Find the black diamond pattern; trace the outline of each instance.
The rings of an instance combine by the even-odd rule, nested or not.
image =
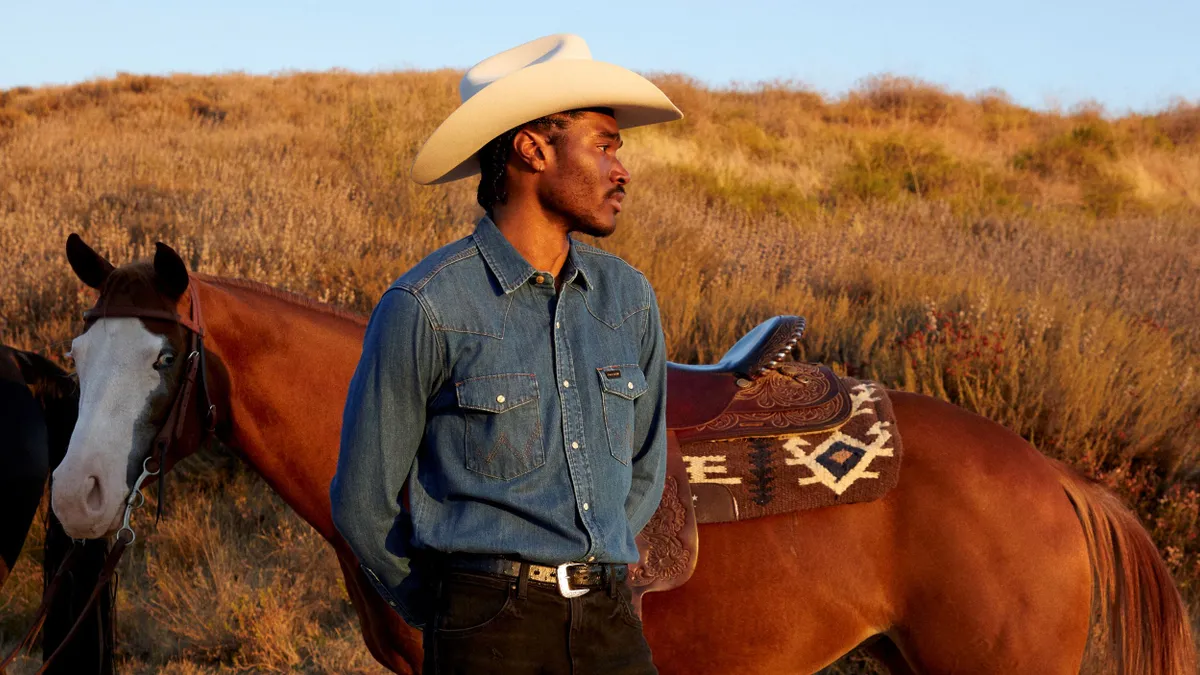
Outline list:
[[[839,480],[852,470],[861,460],[865,453],[863,449],[848,444],[841,441],[835,441],[815,460],[830,472],[835,478]],[[841,462],[837,461],[834,456],[843,451],[847,452],[851,455]]]

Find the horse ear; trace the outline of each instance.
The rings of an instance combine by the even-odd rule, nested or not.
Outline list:
[[[181,297],[188,287],[189,281],[189,276],[187,268],[179,255],[169,246],[161,242],[156,242],[156,250],[154,260],[154,268],[161,290],[170,297],[175,298]]]
[[[72,268],[80,280],[90,287],[98,290],[114,268],[113,265],[84,242],[78,234],[72,232],[68,237],[66,249],[68,260]]]
[[[16,361],[24,379],[29,385],[38,385],[70,377],[68,372],[50,360],[36,353],[17,349],[10,349],[11,353]]]

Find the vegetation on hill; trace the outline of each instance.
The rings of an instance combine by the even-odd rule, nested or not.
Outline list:
[[[1111,118],[1092,108],[1065,113],[1032,112],[993,92],[969,98],[903,78],[877,77],[836,101],[786,83],[714,91],[680,76],[655,78],[687,116],[682,122],[628,132],[622,156],[634,175],[616,236],[598,243],[643,269],[656,287],[673,360],[711,362],[750,327],[773,314],[800,313],[810,320],[804,356],[893,387],[933,394],[989,416],[1116,489],[1150,529],[1193,611],[1200,609],[1200,314],[1200,107],[1181,103],[1156,114]],[[198,271],[257,279],[366,313],[389,282],[432,249],[469,232],[477,215],[473,182],[420,188],[406,174],[423,140],[456,105],[457,72],[366,74],[339,73],[165,78],[126,75],[76,86],[0,91],[0,316],[3,341],[60,358],[93,296],[73,278],[62,254],[67,233],[78,232],[116,263],[150,255],[156,239],[171,243]],[[379,672],[362,645],[332,557],[313,533],[260,482],[219,451],[184,464],[170,519],[139,540],[121,582],[119,639],[127,672],[217,673],[221,663],[265,671]],[[39,589],[37,532],[0,605],[0,630],[10,643],[34,611]]]

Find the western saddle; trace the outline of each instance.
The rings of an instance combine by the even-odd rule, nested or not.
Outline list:
[[[731,519],[722,514],[697,514],[682,451],[689,444],[727,439],[812,433],[837,428],[850,417],[851,400],[840,378],[824,365],[786,362],[803,335],[806,320],[796,316],[776,316],[756,326],[735,344],[716,364],[695,366],[667,363],[667,390],[668,462],[666,483],[658,512],[638,537],[641,560],[630,568],[636,606],[639,610],[642,593],[667,590],[681,586],[694,572],[698,547],[697,522],[720,522]]]
[[[739,383],[750,382],[791,354],[805,330],[805,319],[794,316],[777,316],[759,324],[739,340],[715,365],[688,365],[668,363],[668,390],[667,419],[669,428],[676,429],[698,426],[722,413],[739,389]]]

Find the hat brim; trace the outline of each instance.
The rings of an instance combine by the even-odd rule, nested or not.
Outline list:
[[[537,64],[521,69],[488,85],[457,108],[432,134],[416,157],[411,170],[412,180],[425,185],[449,182],[478,174],[479,168],[476,153],[497,136],[517,126],[552,113],[587,107],[611,107],[620,129],[630,128],[680,119],[683,115],[657,86],[638,74],[610,63],[578,59],[564,59]]]

